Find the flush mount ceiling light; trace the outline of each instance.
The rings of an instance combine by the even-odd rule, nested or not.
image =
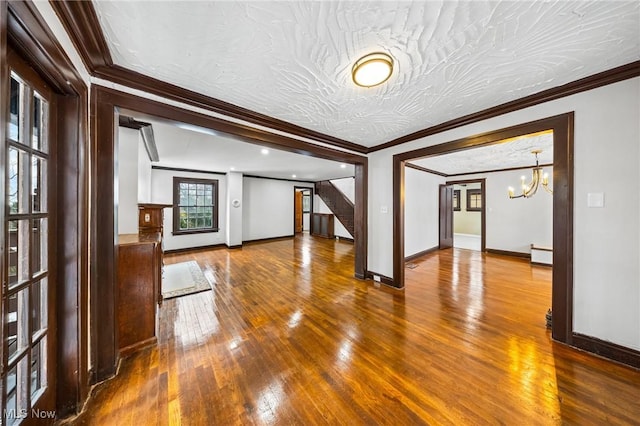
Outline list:
[[[352,69],[352,77],[355,84],[362,87],[373,87],[381,84],[388,80],[392,73],[393,69],[393,59],[388,54],[380,52],[376,52],[364,56],[355,63]]]

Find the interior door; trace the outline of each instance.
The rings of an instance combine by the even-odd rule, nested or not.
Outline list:
[[[14,52],[10,51],[10,82],[10,97],[1,101],[9,103],[8,131],[2,138],[6,167],[1,179],[4,191],[4,213],[3,228],[6,254],[2,276],[2,330],[1,406],[2,424],[9,425],[31,420],[53,419],[55,404],[55,280],[51,266],[55,264],[52,233],[55,229],[55,216],[54,169],[51,154],[55,152],[54,128],[56,123],[54,99],[46,84]]]
[[[303,193],[300,191],[295,191],[295,199],[294,206],[295,214],[294,212],[295,222],[294,227],[295,233],[301,233],[303,230],[303,202],[302,204]]]
[[[442,249],[453,247],[453,185],[439,185],[439,200],[439,248]]]

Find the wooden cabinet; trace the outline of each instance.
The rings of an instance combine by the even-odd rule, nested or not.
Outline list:
[[[139,233],[158,233],[163,234],[163,209],[165,208],[172,207],[172,205],[162,204],[151,204],[147,203],[138,205],[139,211]]]
[[[162,262],[161,233],[150,234],[131,234],[119,236],[117,286],[117,309],[118,343],[120,352],[123,356],[139,348],[156,343],[156,320],[157,298],[160,285]]]
[[[314,235],[326,238],[334,238],[334,214],[330,214],[312,213],[312,235]]]

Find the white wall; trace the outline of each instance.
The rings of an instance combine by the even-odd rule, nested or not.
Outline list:
[[[244,208],[243,197],[243,177],[242,173],[236,172],[229,172],[227,175],[226,212],[227,218],[226,237],[225,241],[228,247],[238,246],[242,244],[243,224],[243,212]]]
[[[405,256],[409,256],[434,247],[438,246],[439,242],[439,185],[445,183],[445,179],[440,176],[405,167]]]
[[[542,104],[430,136],[416,141],[369,154],[369,183],[368,258],[369,269],[392,277],[393,197],[392,154],[446,142],[568,112],[575,111],[574,188],[574,331],[625,346],[640,350],[640,124],[640,78],[634,78]],[[587,193],[605,193],[605,208],[587,208]]]
[[[294,235],[294,186],[307,186],[312,188],[314,184],[309,184],[292,181],[283,181],[279,180],[244,177],[243,182],[243,241],[248,241]]]
[[[487,249],[493,249],[530,254],[531,243],[544,247],[553,247],[553,197],[540,186],[537,193],[531,198],[509,199],[507,190],[510,186],[517,188],[521,181],[520,177],[524,174],[529,183],[531,176],[531,169],[459,176],[455,178],[461,180],[485,178],[486,210],[486,228],[485,245]],[[454,212],[454,229],[457,233],[459,217],[465,218],[465,214],[476,220],[478,229],[477,235],[480,235],[480,212],[462,212]],[[553,188],[553,167],[544,167],[543,171],[549,174],[549,186]],[[466,194],[461,191],[462,207],[464,211],[466,204]],[[467,189],[474,187],[468,184]],[[473,234],[471,231],[462,233]],[[479,189],[479,184],[473,185]]]
[[[118,234],[138,234],[138,157],[140,141],[140,134],[138,130],[121,127],[119,127],[118,138],[117,167],[118,177],[117,194],[116,198],[118,205],[117,210]]]
[[[464,186],[460,185],[454,185],[454,190],[460,190],[460,211],[454,211],[453,215],[454,217],[454,233],[473,235],[481,235],[481,212],[477,211],[467,211],[467,195],[466,191],[469,189],[478,189],[481,187],[480,183],[471,183]]]
[[[333,185],[345,195],[351,202],[355,204],[355,180],[352,176],[347,178],[336,179],[330,180]]]
[[[139,131],[138,132],[139,136],[138,151],[138,203],[149,203],[151,200],[151,161],[146,150],[143,139]]]
[[[221,244],[225,243],[227,221],[226,218],[226,176],[220,174],[200,173],[152,169],[151,178],[151,195],[153,203],[169,204],[173,204],[173,176],[205,179],[218,180],[218,211],[219,217],[218,222],[219,228],[219,232],[181,235],[172,236],[173,228],[173,210],[170,208],[164,208],[164,250],[172,250],[199,247]]]

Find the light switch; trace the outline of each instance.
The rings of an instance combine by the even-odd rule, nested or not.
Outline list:
[[[603,208],[604,206],[604,194],[602,193],[588,193],[587,196],[587,206],[590,208]]]

